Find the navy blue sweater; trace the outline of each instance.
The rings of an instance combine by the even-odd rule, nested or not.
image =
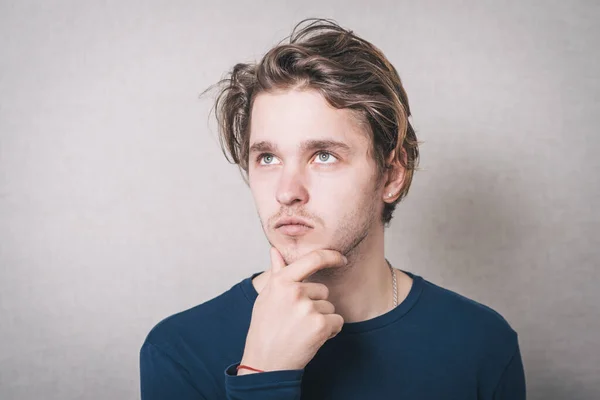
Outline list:
[[[339,334],[326,342],[304,369],[270,371],[237,376],[235,368],[241,361],[253,306],[258,294],[250,280],[264,271],[254,273],[218,296],[201,304],[163,319],[151,329],[140,350],[140,373],[142,400],[208,400],[225,399],[254,400],[331,399],[468,400],[473,399],[518,400],[525,399],[525,378],[517,334],[499,313],[482,304],[434,284],[415,274],[402,270],[414,279],[412,287],[406,299],[389,312],[369,320],[345,324]]]

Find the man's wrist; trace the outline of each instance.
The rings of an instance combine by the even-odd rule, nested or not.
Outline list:
[[[237,375],[239,376],[249,374],[253,374],[258,372],[256,371],[251,370],[244,368],[242,368],[237,370]]]
[[[259,367],[256,362],[252,361],[248,361],[248,359],[243,357],[239,364],[237,368],[237,375],[242,375],[255,373],[264,371],[264,369]]]

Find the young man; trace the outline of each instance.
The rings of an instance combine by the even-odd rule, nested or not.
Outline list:
[[[214,299],[160,321],[149,333],[140,351],[141,392],[143,400],[190,399],[274,399],[461,399],[525,399],[525,379],[517,335],[504,318],[491,308],[436,285],[411,272],[392,267],[384,255],[384,228],[389,224],[396,204],[407,194],[419,157],[417,137],[408,120],[410,113],[407,97],[396,70],[375,46],[328,20],[315,20],[291,34],[289,43],[272,48],[258,64],[236,64],[216,102],[222,142],[242,171],[253,195],[264,232],[271,246],[271,268],[253,274]]]

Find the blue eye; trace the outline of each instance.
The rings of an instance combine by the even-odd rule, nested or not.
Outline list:
[[[320,160],[325,162],[326,161],[332,157],[334,156],[330,153],[322,151],[323,152],[319,152],[318,155]],[[322,156],[325,156],[325,158],[324,160]],[[328,162],[327,164],[329,164]]]
[[[326,161],[327,157],[328,159],[329,155],[328,153],[319,153],[319,156],[325,156],[326,156],[326,159],[324,160],[323,159],[322,157],[321,158],[322,161],[325,161]]]
[[[271,162],[275,158],[273,154],[267,153],[263,153],[258,155],[256,159],[260,166],[276,165]],[[320,151],[316,153],[320,161],[323,161],[319,164],[331,164],[336,162],[331,160],[332,158],[335,159],[334,155],[326,151]]]
[[[270,158],[273,156],[271,155],[265,155],[265,157]],[[262,159],[264,160],[268,163],[269,163],[268,160],[267,162],[265,158]]]

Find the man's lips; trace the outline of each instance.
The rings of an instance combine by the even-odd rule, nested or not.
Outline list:
[[[286,218],[283,218],[279,220],[275,226],[276,229],[282,226],[287,225],[302,225],[307,227],[312,228],[312,225],[307,221],[303,219],[295,217],[290,217]]]
[[[308,226],[301,224],[285,224],[277,228],[278,231],[286,235],[291,236],[299,236],[305,234],[311,230],[312,228]]]

